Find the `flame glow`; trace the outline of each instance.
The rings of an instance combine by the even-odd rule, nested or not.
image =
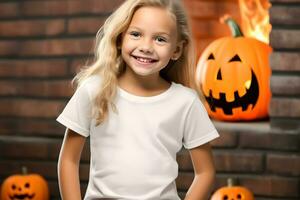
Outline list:
[[[269,37],[272,26],[269,22],[269,15],[268,10],[271,6],[271,5],[268,0],[239,0],[239,5],[241,14],[242,24],[242,28],[244,35],[248,37],[252,37],[257,39],[268,44],[269,44]]]

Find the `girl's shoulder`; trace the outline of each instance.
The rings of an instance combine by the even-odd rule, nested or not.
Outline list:
[[[86,91],[89,95],[91,97],[93,97],[93,94],[97,93],[94,91],[98,91],[101,85],[102,80],[100,75],[92,75],[90,76],[84,80],[82,82],[80,85],[81,89]]]
[[[83,84],[92,85],[99,85],[97,84],[101,83],[102,78],[100,77],[102,76],[98,75],[94,74],[95,75],[92,75],[87,78],[83,81]]]
[[[174,93],[177,94],[182,99],[184,99],[188,101],[189,102],[191,102],[195,100],[195,99],[199,99],[199,96],[196,90],[189,87],[183,85],[179,83],[174,83],[176,87],[175,87],[177,91]]]

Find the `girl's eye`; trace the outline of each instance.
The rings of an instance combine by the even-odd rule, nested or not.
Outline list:
[[[134,37],[139,37],[140,35],[140,33],[135,31],[131,31],[133,32],[130,32],[130,35]]]
[[[167,42],[167,39],[163,37],[159,36],[157,38],[156,36],[156,41],[160,43],[163,43]]]

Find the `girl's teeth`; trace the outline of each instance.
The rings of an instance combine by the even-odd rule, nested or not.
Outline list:
[[[147,63],[151,63],[151,59],[139,58],[137,58],[137,60],[143,62]]]

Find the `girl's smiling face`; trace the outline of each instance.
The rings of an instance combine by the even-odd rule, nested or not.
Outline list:
[[[122,42],[121,47],[122,57],[130,69],[129,70],[140,76],[147,76],[155,74],[158,75],[160,70],[167,66],[170,59],[178,59],[181,54],[182,42],[178,42],[177,29],[175,18],[164,8],[156,7],[148,7],[140,7],[134,14],[128,28],[122,35]]]

